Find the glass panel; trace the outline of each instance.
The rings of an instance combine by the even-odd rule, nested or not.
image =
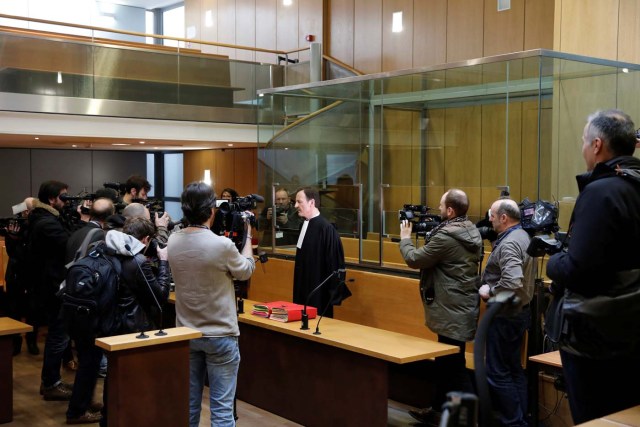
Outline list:
[[[168,212],[170,217],[174,222],[179,220],[183,217],[183,213],[181,209],[181,204],[180,202],[170,201],[164,201],[164,208],[166,212]]]
[[[183,153],[172,154],[168,153],[164,155],[164,197],[175,197],[179,198],[181,196],[183,189]]]

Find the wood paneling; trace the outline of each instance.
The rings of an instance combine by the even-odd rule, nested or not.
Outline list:
[[[484,43],[483,56],[489,56],[519,51],[523,51],[524,41],[524,30],[525,0],[511,0],[511,8],[508,10],[497,12],[497,0],[486,0],[484,6]]]
[[[257,149],[238,149],[233,151],[234,155],[233,188],[242,196],[250,194],[257,193]]]
[[[451,62],[482,57],[483,55],[483,23],[484,1],[453,0],[449,0],[446,25],[447,29],[447,62]]]
[[[203,179],[205,169],[210,169],[213,177],[214,154],[214,150],[202,150],[200,151],[188,151],[183,153],[183,182],[185,185],[194,181],[199,181]]]
[[[413,0],[387,0],[383,2],[382,29],[382,71],[387,71],[404,69],[408,69],[412,67],[413,37]],[[392,23],[393,13],[402,12],[402,31],[396,32],[392,32]]]
[[[560,29],[559,46],[554,46],[555,49],[564,52],[615,60],[617,56],[618,34],[619,0],[562,0],[560,15],[555,17],[556,21],[560,19]]]
[[[201,19],[200,36],[202,40],[214,42],[218,42],[218,0],[201,0]],[[218,54],[218,48],[214,46],[203,45],[201,46],[202,52]],[[186,15],[189,4],[185,3],[185,13]],[[210,20],[206,18],[210,13]]]
[[[277,24],[277,0],[260,0],[256,2],[256,14],[255,29],[256,41],[255,46],[260,48],[273,49],[276,47],[276,33],[275,29]],[[273,63],[277,63],[277,55],[266,53],[256,52],[256,62]]]
[[[447,0],[432,0],[428,1],[418,0],[414,0],[413,6],[414,10],[413,41],[413,67],[421,67],[431,65],[446,63],[447,38]]]
[[[619,17],[618,40],[618,60],[633,63],[640,63],[640,3],[636,0],[619,0]]]
[[[212,186],[219,195],[225,187],[234,188],[242,196],[257,193],[257,156],[256,149],[226,149],[224,150],[206,150],[185,152],[183,156],[184,166],[184,181],[185,185],[191,182],[202,180],[205,168],[211,170]]]
[[[323,0],[306,0],[299,3],[298,20],[299,18],[298,29],[298,47],[306,47],[311,43],[305,40],[306,35],[313,35],[315,38],[315,42],[324,43],[323,38],[323,15],[324,11],[323,4]],[[309,51],[307,50],[299,53],[299,59],[302,61],[309,61]]]
[[[325,40],[325,52],[329,55],[353,67],[354,67],[354,38],[355,34],[354,21],[354,0],[328,0],[328,21],[328,33]]]
[[[238,45],[255,47],[256,41],[256,0],[236,0],[236,9],[235,40]],[[236,50],[236,59],[251,61],[255,61],[256,53],[252,51]]]
[[[355,68],[366,73],[374,73],[382,71],[382,0],[355,0],[354,6],[354,33],[353,64]]]
[[[524,31],[524,50],[534,49],[538,48],[553,49],[554,21],[554,6],[555,0],[525,0]]]
[[[277,12],[276,45],[277,50],[292,50],[298,48],[298,11],[299,3],[307,0],[292,0],[292,4],[285,7],[281,1],[276,2]],[[298,58],[298,54],[293,54],[289,56],[292,59]]]
[[[236,0],[218,0],[218,7],[217,38],[219,43],[236,44]],[[232,49],[220,47],[218,48],[219,54],[228,55],[230,59],[235,59],[236,54],[235,49]]]

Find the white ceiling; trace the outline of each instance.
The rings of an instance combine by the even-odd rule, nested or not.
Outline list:
[[[100,0],[101,2],[106,3],[110,3],[123,5],[136,7],[146,9],[164,8],[173,5],[184,2],[180,0]]]

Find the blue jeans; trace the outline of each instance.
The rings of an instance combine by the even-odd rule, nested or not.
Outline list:
[[[189,419],[190,427],[198,427],[200,418],[201,406],[205,375],[208,375],[210,394],[210,400],[211,426],[220,427],[235,426],[233,411],[234,398],[237,384],[237,376],[240,360],[238,337],[232,336],[228,337],[204,337],[190,341],[190,410]]]
[[[60,371],[64,352],[68,345],[69,341],[69,337],[66,331],[66,326],[60,310],[61,304],[57,302],[49,302],[51,305],[47,307],[48,330],[45,342],[42,372],[42,382],[45,387],[52,387],[61,381],[61,376]]]
[[[527,383],[526,376],[521,364],[521,348],[525,332],[528,328],[530,323],[530,311],[527,307],[513,316],[496,316],[489,328],[486,347],[486,359],[487,379],[490,387],[493,409],[499,413],[500,425],[505,426],[527,426]]]

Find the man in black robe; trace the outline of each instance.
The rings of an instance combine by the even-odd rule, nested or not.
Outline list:
[[[304,187],[296,192],[295,206],[300,217],[304,218],[297,244],[294,273],[293,302],[300,304],[305,304],[318,308],[318,315],[333,317],[333,305],[340,305],[341,301],[351,295],[344,282],[344,273],[340,273],[345,267],[343,247],[337,231],[319,212],[320,196],[316,189],[309,187]],[[334,272],[335,272],[321,288],[310,296],[311,292]]]

